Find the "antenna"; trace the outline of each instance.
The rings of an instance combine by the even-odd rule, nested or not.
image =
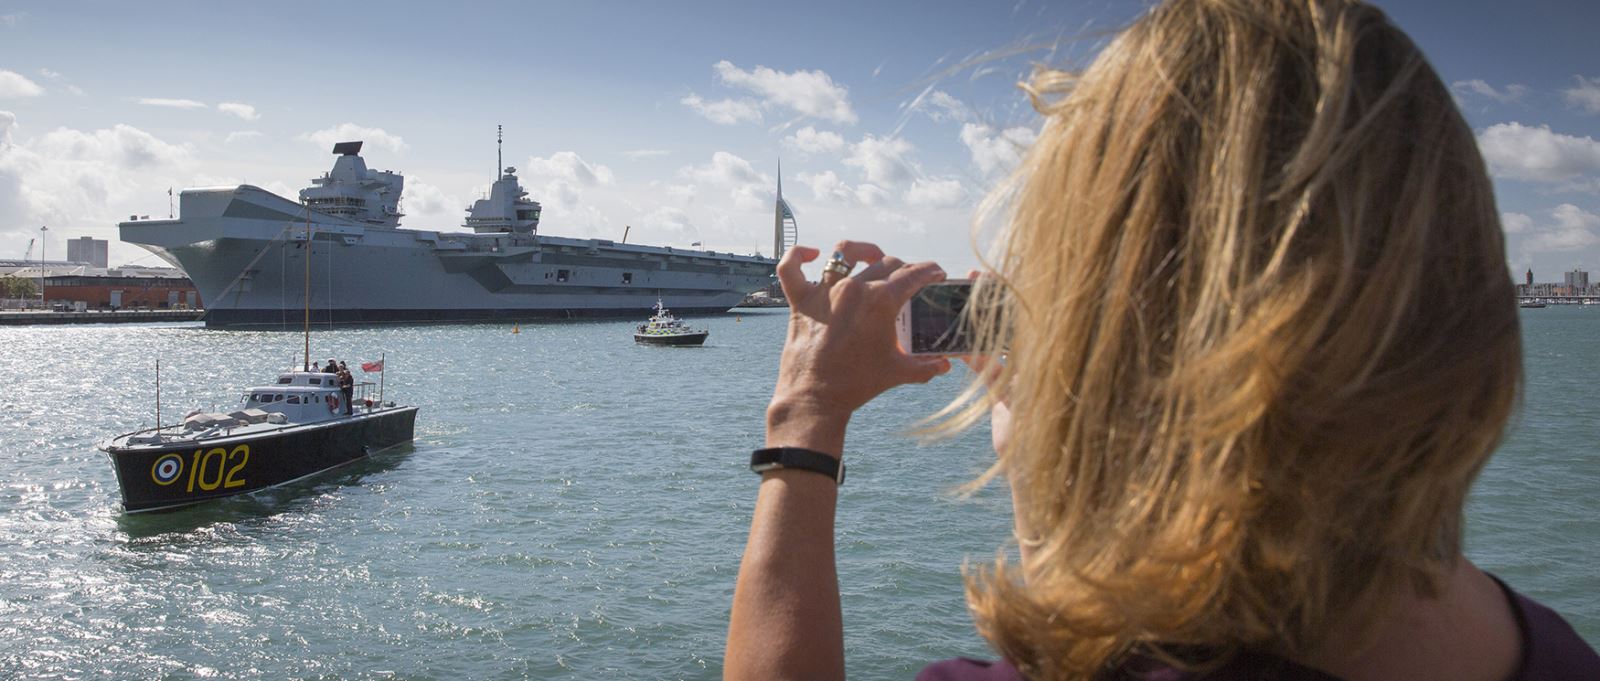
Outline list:
[[[503,171],[503,125],[497,125],[497,168],[494,176],[498,179]]]

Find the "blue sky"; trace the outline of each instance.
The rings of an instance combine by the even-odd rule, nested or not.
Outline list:
[[[545,204],[544,233],[617,238],[631,224],[630,241],[770,253],[772,200],[781,155],[785,196],[797,212],[803,243],[824,246],[845,237],[874,240],[907,259],[933,258],[958,271],[973,264],[970,221],[975,203],[1031,140],[1037,121],[1013,85],[1035,61],[1074,65],[1147,4],[1120,2],[1016,2],[602,3],[148,3],[0,2],[0,256],[20,257],[28,240],[49,224],[49,255],[63,255],[62,238],[86,235],[112,239],[112,262],[154,262],[143,250],[116,242],[115,223],[131,214],[166,215],[166,188],[248,182],[290,196],[331,165],[331,141],[365,138],[369,165],[406,173],[406,227],[457,229],[466,206],[494,180],[494,126],[506,126],[505,164],[518,167],[531,196]],[[1600,55],[1593,34],[1600,12],[1596,3],[1411,2],[1382,3],[1422,47],[1454,90],[1493,169],[1513,268],[1533,267],[1543,282],[1574,266],[1600,272]]]

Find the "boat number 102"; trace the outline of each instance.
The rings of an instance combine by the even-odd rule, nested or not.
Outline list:
[[[250,452],[248,444],[240,444],[230,450],[222,447],[194,450],[187,465],[182,454],[170,453],[157,458],[152,468],[152,478],[158,485],[167,486],[183,477],[184,468],[188,469],[186,492],[192,493],[196,491],[213,491],[219,488],[234,488],[246,485],[246,480],[238,475],[248,462]]]

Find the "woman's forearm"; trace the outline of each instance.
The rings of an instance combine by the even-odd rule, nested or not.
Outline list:
[[[775,268],[790,308],[789,325],[773,399],[767,411],[767,447],[798,447],[841,458],[849,415],[882,392],[908,382],[925,382],[949,369],[946,359],[908,356],[897,344],[893,316],[922,286],[944,279],[944,272],[932,263],[905,264],[869,243],[841,241],[818,283],[807,282],[800,266],[819,257],[816,249],[795,245]],[[733,600],[724,670],[726,679],[843,679],[843,636],[833,541],[836,481],[807,470],[779,469],[764,472]],[[868,265],[853,277],[847,275],[859,262]]]
[[[840,679],[844,678],[842,621],[834,557],[834,515],[838,488],[832,480],[807,470],[774,470],[763,475],[734,595],[724,670],[725,679]],[[838,456],[842,451],[846,418],[800,413],[776,403],[769,409],[767,446],[796,446]]]

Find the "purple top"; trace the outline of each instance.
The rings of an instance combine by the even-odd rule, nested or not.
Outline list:
[[[1559,614],[1511,589],[1495,578],[1513,605],[1522,641],[1522,658],[1517,671],[1508,681],[1572,681],[1600,679],[1600,657]],[[1339,681],[1338,677],[1273,656],[1244,652],[1222,668],[1202,676],[1169,667],[1156,666],[1143,673],[1117,675],[1147,681],[1247,681],[1269,679],[1284,681]],[[1023,677],[1011,664],[959,658],[935,663],[923,669],[916,678],[920,681],[1021,681]]]

